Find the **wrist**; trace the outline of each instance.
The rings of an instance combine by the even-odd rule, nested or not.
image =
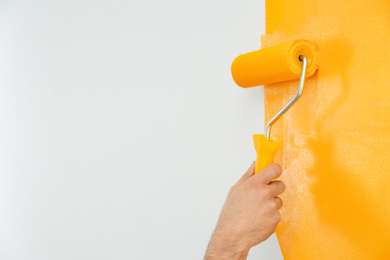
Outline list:
[[[222,259],[235,260],[244,260],[247,256],[250,248],[249,248],[241,241],[233,236],[223,235],[225,234],[219,234],[218,232],[214,232],[211,239],[206,253],[205,260],[218,260]]]

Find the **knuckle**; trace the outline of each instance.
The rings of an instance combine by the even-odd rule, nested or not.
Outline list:
[[[275,210],[279,211],[280,204],[281,203],[276,200],[273,200],[272,207],[273,210]]]
[[[281,181],[282,192],[284,192],[286,188],[286,187],[285,183]]]
[[[280,174],[282,171],[282,169],[280,165],[276,164],[272,164],[268,167],[270,167],[270,169],[272,172]]]
[[[259,189],[261,186],[261,182],[254,180],[250,181],[249,180],[248,184],[250,188],[255,189]]]
[[[272,191],[269,187],[265,187],[263,190],[264,195],[267,197],[272,197]]]
[[[283,205],[283,200],[280,198],[278,198],[280,203],[280,207],[284,206]]]
[[[281,181],[278,180],[276,181],[271,182],[271,186],[273,186],[275,193],[279,195],[280,194],[284,192],[286,188],[286,185]]]
[[[270,204],[271,211],[272,210],[278,210],[278,202],[277,204],[276,200],[273,200]]]
[[[276,224],[280,222],[281,220],[281,215],[279,211],[278,210],[274,217],[274,220]]]
[[[285,191],[286,187],[286,185],[281,181],[277,181],[278,189],[280,192],[281,193],[283,193]]]

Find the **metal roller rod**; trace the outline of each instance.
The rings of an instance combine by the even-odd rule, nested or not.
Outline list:
[[[298,91],[294,98],[277,113],[268,123],[266,127],[266,137],[268,141],[270,138],[270,134],[271,128],[273,124],[281,116],[286,112],[287,112],[290,107],[299,99],[303,91],[304,84],[307,64],[307,60],[305,56],[302,55],[298,57],[303,63],[301,77],[300,75],[300,79]]]

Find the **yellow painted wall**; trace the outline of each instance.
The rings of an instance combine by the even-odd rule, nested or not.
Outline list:
[[[266,0],[266,35],[262,36],[262,48],[269,47],[285,41],[302,38],[313,41],[318,47],[320,56],[319,69],[314,76],[308,79],[302,97],[273,127],[272,137],[283,137],[283,143],[274,160],[282,165],[285,171],[282,178],[287,186],[283,199],[282,220],[277,230],[277,234],[285,259],[390,259],[390,57],[390,0]],[[299,80],[265,86],[266,122],[296,94]]]

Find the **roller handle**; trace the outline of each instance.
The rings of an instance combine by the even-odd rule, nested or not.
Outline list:
[[[254,134],[253,137],[254,144],[257,155],[255,167],[255,174],[259,173],[274,162],[274,157],[280,145],[281,141],[281,139],[279,139],[267,140],[265,136],[262,134]]]

